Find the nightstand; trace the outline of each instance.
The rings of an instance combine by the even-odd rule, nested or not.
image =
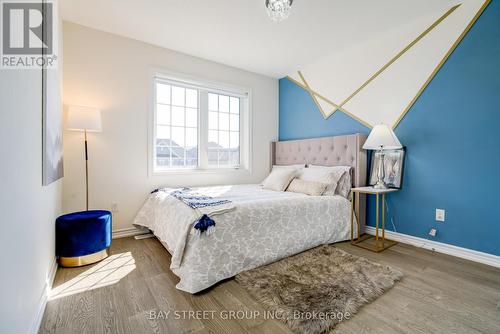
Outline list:
[[[394,246],[397,242],[385,239],[385,194],[390,193],[397,192],[399,189],[378,189],[371,187],[359,187],[351,189],[350,197],[351,201],[351,244],[375,252],[380,252],[390,247]],[[354,234],[355,198],[359,202],[359,194],[374,195],[376,196],[376,232],[375,236],[368,235],[360,236],[360,223],[358,218],[357,220],[357,227],[358,235],[357,239],[354,239]],[[382,203],[381,224],[382,236],[379,235],[380,205],[380,196]]]

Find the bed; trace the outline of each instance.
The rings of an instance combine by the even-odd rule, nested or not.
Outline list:
[[[162,190],[150,195],[134,220],[134,225],[149,228],[172,255],[171,270],[181,279],[176,288],[191,293],[197,293],[224,279],[232,277],[238,273],[264,265],[320,245],[342,241],[350,239],[351,233],[350,219],[351,207],[349,200],[341,196],[311,196],[299,193],[271,191],[254,184],[196,188],[201,192],[229,200],[234,203],[235,209],[217,216],[215,229],[209,234],[196,232],[193,228],[194,210]],[[273,165],[313,164],[327,166],[352,166],[352,186],[363,186],[366,180],[366,153],[361,149],[366,137],[360,134],[300,140],[273,142],[271,148]],[[356,202],[356,216],[364,227],[364,198],[358,198]]]

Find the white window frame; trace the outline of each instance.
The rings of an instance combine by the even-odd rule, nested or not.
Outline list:
[[[159,176],[173,174],[210,173],[217,173],[221,174],[230,173],[239,173],[250,174],[252,163],[252,109],[251,105],[252,99],[251,89],[247,88],[209,80],[168,70],[154,68],[151,69],[149,78],[150,84],[148,140],[148,176]],[[183,86],[191,86],[191,87],[221,94],[227,94],[240,97],[240,163],[239,167],[208,167],[208,159],[207,140],[200,140],[203,138],[208,138],[208,94],[199,94],[198,143],[199,141],[198,154],[199,166],[192,168],[187,167],[155,170],[156,148],[156,79],[160,79],[173,84],[176,82]],[[202,111],[207,111],[206,114]]]

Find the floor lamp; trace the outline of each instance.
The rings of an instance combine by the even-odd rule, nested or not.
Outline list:
[[[101,117],[101,113],[98,109],[89,107],[79,106],[70,106],[68,114],[67,129],[74,131],[84,131],[85,166],[85,174],[86,196],[86,210],[89,211],[89,197],[88,174],[88,153],[87,132],[102,132]]]

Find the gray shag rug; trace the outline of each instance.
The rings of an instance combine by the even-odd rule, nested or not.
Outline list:
[[[353,315],[364,305],[376,299],[403,277],[402,273],[389,267],[372,262],[364,258],[352,255],[331,245],[324,245],[265,266],[241,273],[236,276],[236,281],[269,310],[274,317],[283,321],[296,333],[325,333],[332,329],[339,323],[348,319]]]

